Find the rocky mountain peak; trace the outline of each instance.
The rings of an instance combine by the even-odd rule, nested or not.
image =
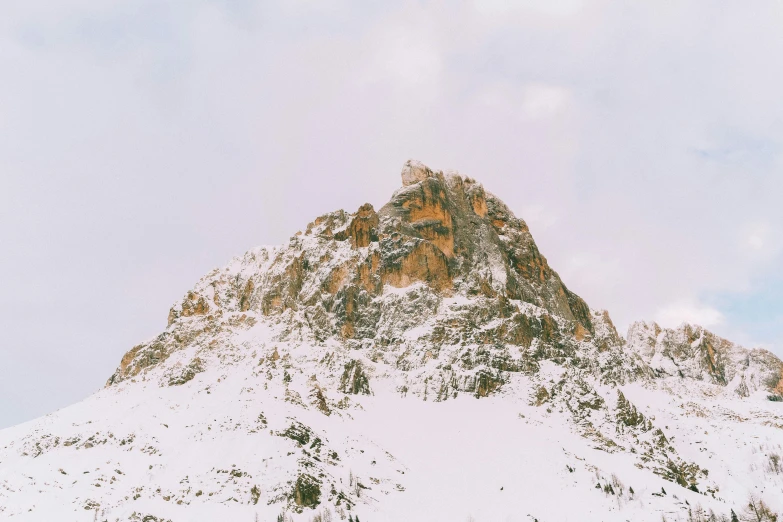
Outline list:
[[[569,290],[539,251],[525,222],[514,215],[505,204],[472,179],[453,173],[446,175],[410,159],[402,169],[403,185],[377,213],[372,205],[364,204],[355,212],[336,211],[318,217],[283,246],[254,249],[224,268],[208,274],[169,313],[169,329],[155,342],[133,348],[125,357],[110,383],[118,382],[166,359],[197,316],[215,325],[233,325],[239,313],[250,323],[264,319],[288,325],[287,334],[323,342],[330,339],[345,343],[360,341],[366,346],[400,346],[415,339],[432,346],[431,354],[448,344],[505,346],[523,347],[514,357],[529,357],[526,351],[575,353],[578,343],[589,343],[603,350],[623,344],[605,312],[593,312],[581,298]],[[412,338],[411,331],[421,334]]]

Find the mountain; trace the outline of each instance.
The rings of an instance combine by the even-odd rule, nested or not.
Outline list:
[[[583,521],[708,520],[746,512],[751,498],[758,514],[763,500],[771,511],[783,509],[783,362],[767,351],[745,349],[694,325],[668,331],[653,323],[635,323],[623,340],[605,311],[594,310],[567,288],[538,249],[526,224],[473,179],[408,161],[402,169],[402,187],[377,211],[367,203],[352,214],[341,210],[320,216],[282,246],[257,247],[203,277],[170,311],[164,332],[126,352],[104,389],[77,404],[28,423],[0,431],[0,516],[7,520],[231,521]]]

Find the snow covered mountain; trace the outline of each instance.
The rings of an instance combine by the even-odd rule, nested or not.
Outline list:
[[[754,509],[758,521],[783,508],[783,363],[768,351],[743,349],[695,325],[668,331],[653,323],[634,323],[625,339],[618,335],[607,312],[594,310],[566,287],[537,248],[525,223],[474,180],[409,161],[402,170],[403,185],[379,211],[365,204],[354,213],[339,211],[319,217],[281,246],[255,248],[202,278],[170,311],[167,328],[160,335],[129,350],[102,391],[77,404],[28,423],[0,431],[0,519],[24,521],[338,521],[606,521],[719,520]]]

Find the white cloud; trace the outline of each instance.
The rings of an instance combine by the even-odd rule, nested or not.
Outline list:
[[[759,250],[763,248],[765,243],[765,236],[764,231],[759,230],[753,233],[748,237],[747,244],[752,248]]]
[[[368,41],[369,51],[367,55],[370,60],[364,74],[364,81],[371,83],[380,83],[392,81],[397,86],[408,89],[428,88],[432,91],[437,88],[442,68],[441,56],[436,43],[425,27],[403,24],[383,28]]]
[[[758,252],[760,253],[766,250],[770,250],[774,246],[774,241],[771,241],[773,235],[768,223],[760,222],[748,225],[745,230],[745,240],[742,246]]]
[[[528,12],[533,12],[555,17],[564,17],[573,16],[579,13],[584,6],[584,0],[474,0],[474,6],[479,12],[485,15],[506,15],[511,13]]]
[[[540,204],[536,204],[527,206],[519,213],[530,227],[534,228],[533,232],[554,226],[558,223],[559,217],[556,213],[553,208]]]
[[[485,86],[479,93],[477,99],[480,104],[498,111],[510,112],[522,120],[538,120],[556,116],[563,113],[566,109],[571,98],[571,92],[566,88],[558,85],[538,84],[529,84],[518,86],[513,85],[507,82],[501,82]]]
[[[570,97],[569,91],[563,87],[551,85],[529,85],[523,91],[522,108],[525,116],[534,119],[548,117],[561,113],[565,109]]]
[[[681,301],[669,304],[659,309],[655,316],[655,321],[664,327],[673,328],[678,326],[683,323],[687,323],[694,324],[709,328],[720,325],[724,320],[723,314],[718,310],[714,308],[690,301]]]

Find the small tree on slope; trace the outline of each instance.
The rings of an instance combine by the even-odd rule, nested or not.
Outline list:
[[[743,513],[742,522],[777,522],[778,516],[760,499],[753,495],[748,498],[748,503]]]

